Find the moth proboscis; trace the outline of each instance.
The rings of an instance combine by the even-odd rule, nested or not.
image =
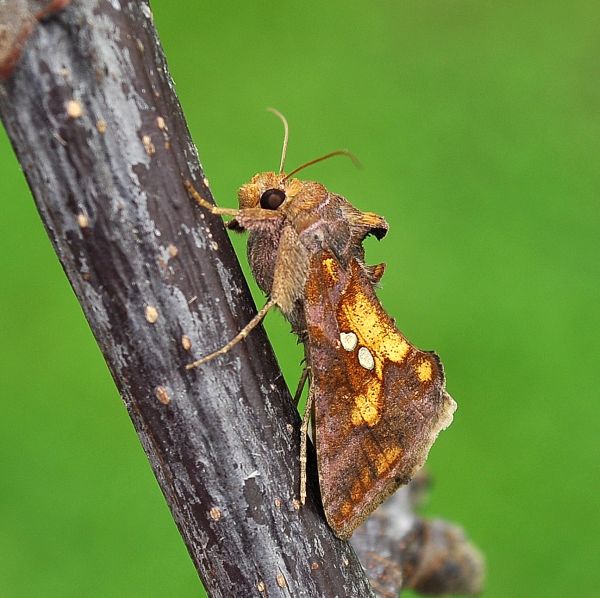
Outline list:
[[[322,183],[299,180],[293,176],[306,167],[335,155],[351,155],[347,150],[339,150],[310,161],[286,174],[284,169],[288,138],[288,122],[278,111],[271,109],[283,121],[285,134],[279,172],[260,172],[238,190],[239,209],[218,208],[200,196],[189,181],[184,182],[191,197],[203,208],[216,215],[232,217],[227,226],[232,230],[249,232],[247,251],[250,267],[259,286],[269,298],[266,304],[232,340],[216,351],[186,366],[189,370],[229,351],[248,335],[273,307],[279,307],[304,345],[307,368],[303,373],[298,396],[308,376],[309,390],[301,431],[300,501],[304,503],[306,495],[306,440],[309,418],[312,418],[321,496],[327,522],[338,537],[345,539],[376,507],[421,468],[438,433],[451,423],[456,404],[446,391],[443,368],[437,354],[417,349],[401,334],[378,300],[374,290],[383,275],[385,264],[366,265],[362,243],[369,234],[381,240],[389,230],[387,222],[375,213],[359,211],[342,196],[329,192]]]

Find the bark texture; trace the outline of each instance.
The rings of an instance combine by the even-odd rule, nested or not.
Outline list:
[[[29,24],[19,36],[18,61],[10,46],[0,54],[13,61],[0,66],[6,79],[0,87],[0,112],[53,245],[100,346],[176,522],[210,596],[372,596],[371,588],[350,545],[334,537],[321,516],[315,479],[309,480],[309,496],[305,507],[297,509],[299,436],[299,418],[262,329],[257,330],[231,353],[202,368],[186,372],[185,364],[225,343],[254,315],[253,303],[221,221],[196,208],[186,195],[182,181],[189,177],[206,199],[211,196],[174,91],[146,1],[96,0],[51,3],[56,11],[39,12],[47,3],[19,1]]]

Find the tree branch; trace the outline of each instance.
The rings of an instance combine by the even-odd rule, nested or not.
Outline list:
[[[402,588],[410,588],[427,595],[447,595],[451,594],[472,595],[479,594],[483,588],[485,566],[483,557],[477,548],[469,542],[461,528],[442,520],[427,520],[416,515],[415,510],[422,501],[429,485],[429,479],[422,470],[409,485],[401,488],[375,511],[353,535],[351,542],[364,566],[378,598],[395,598]]]
[[[211,596],[372,596],[371,589],[350,546],[334,537],[322,518],[313,478],[306,506],[297,509],[299,433],[299,418],[262,329],[256,331],[232,353],[200,369],[186,372],[184,364],[229,340],[254,313],[250,295],[221,221],[193,207],[181,182],[190,177],[204,197],[211,197],[173,88],[146,1],[81,0],[31,26],[18,64],[10,47],[6,54],[13,62],[1,73],[9,77],[0,88],[0,113],[31,188],[48,234],[99,344],[191,556]],[[28,17],[39,14],[40,2],[29,2]]]

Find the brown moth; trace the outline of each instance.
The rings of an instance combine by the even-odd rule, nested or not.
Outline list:
[[[300,499],[303,504],[306,496],[306,440],[309,418],[312,418],[320,487],[326,519],[337,536],[346,540],[360,523],[399,486],[407,483],[424,463],[437,434],[451,423],[456,404],[446,391],[443,368],[436,354],[419,350],[408,342],[382,307],[373,290],[384,273],[385,264],[366,265],[362,243],[368,234],[380,239],[388,232],[388,224],[381,216],[354,208],[345,198],[330,192],[320,183],[292,178],[302,168],[335,155],[350,153],[342,149],[313,160],[287,174],[283,173],[288,135],[287,121],[280,113],[272,110],[284,123],[285,132],[280,171],[259,173],[239,189],[239,210],[217,208],[198,195],[189,181],[185,181],[189,193],[201,206],[215,214],[234,217],[227,226],[236,231],[248,231],[248,258],[255,280],[270,299],[257,315],[225,346],[186,367],[193,368],[223,354],[248,335],[272,307],[278,307],[291,324],[293,330],[304,344],[307,366],[301,378],[297,399],[308,376],[309,392],[301,430],[301,458]]]

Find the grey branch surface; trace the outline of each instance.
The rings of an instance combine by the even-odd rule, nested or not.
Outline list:
[[[44,3],[20,1],[30,38],[19,38],[23,48],[14,70],[0,86],[0,112],[50,238],[106,360],[176,522],[210,596],[372,596],[371,588],[350,545],[333,537],[321,514],[315,479],[310,480],[308,503],[298,510],[299,419],[262,328],[256,331],[230,354],[198,370],[185,371],[185,364],[228,341],[255,312],[251,298],[221,220],[196,209],[184,191],[183,180],[190,177],[204,197],[211,198],[169,74],[146,1],[84,0],[39,15]]]

